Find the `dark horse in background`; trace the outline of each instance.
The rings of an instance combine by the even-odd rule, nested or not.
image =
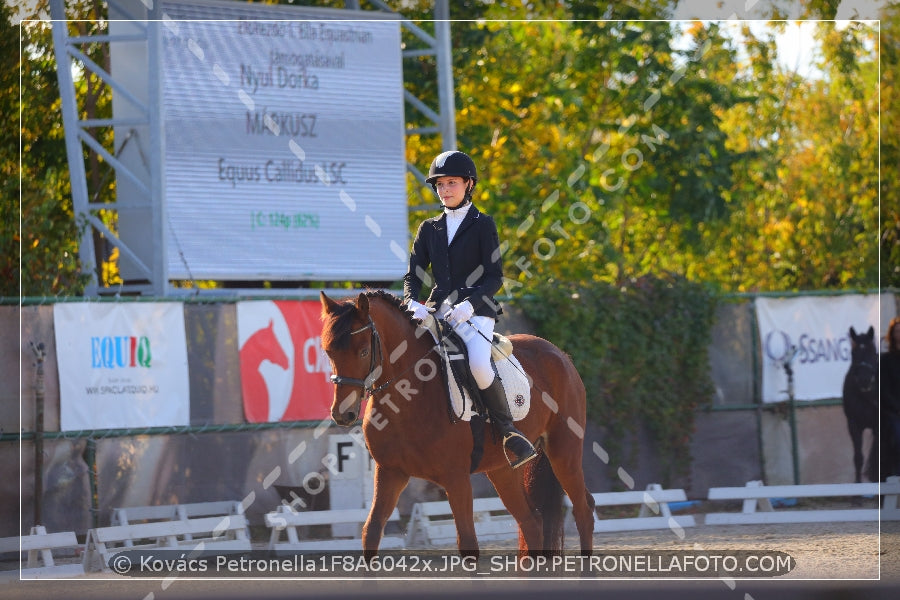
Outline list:
[[[853,447],[853,459],[855,470],[855,482],[860,483],[864,465],[866,476],[872,482],[879,482],[878,457],[879,438],[878,423],[879,406],[878,397],[878,358],[875,343],[874,327],[870,327],[865,334],[857,334],[854,328],[850,327],[849,332],[851,340],[851,364],[843,382],[843,409],[846,416]],[[873,438],[869,452],[864,464],[863,459],[863,433],[865,429],[871,429]]]

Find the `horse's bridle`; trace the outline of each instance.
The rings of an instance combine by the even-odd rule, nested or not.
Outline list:
[[[867,360],[861,360],[855,364],[854,377],[861,392],[869,392],[874,389],[877,378],[878,371],[876,367]],[[862,377],[865,381],[860,381]]]
[[[373,388],[374,381],[381,375],[383,369],[381,365],[383,357],[381,349],[380,337],[371,316],[369,316],[369,323],[349,333],[352,336],[371,329],[370,348],[370,359],[369,372],[364,379],[347,377],[336,374],[330,375],[330,380],[337,385],[348,385],[362,388],[366,397],[369,397],[379,392],[389,385],[389,381],[377,387]],[[376,365],[376,352],[378,356]]]
[[[412,366],[376,387],[372,387],[375,381],[383,372],[382,364],[383,358],[380,336],[373,320],[369,315],[369,323],[349,333],[354,335],[370,329],[371,333],[370,346],[370,359],[369,372],[364,379],[347,377],[336,374],[330,375],[330,381],[336,385],[347,385],[362,388],[365,398],[373,396],[388,387],[398,378],[413,368]],[[423,357],[435,350],[435,346],[431,346]],[[376,361],[376,351],[378,356]]]

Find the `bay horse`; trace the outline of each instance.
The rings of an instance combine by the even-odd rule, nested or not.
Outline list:
[[[434,482],[445,490],[456,525],[458,550],[464,556],[480,556],[473,515],[473,492],[470,477],[473,430],[468,422],[449,419],[448,392],[440,375],[439,358],[434,340],[403,307],[399,298],[384,291],[365,291],[354,300],[337,302],[320,292],[323,326],[322,345],[331,362],[335,392],[330,414],[337,425],[350,426],[359,420],[362,400],[367,399],[362,427],[366,443],[375,463],[373,503],[362,531],[364,557],[376,555],[386,524],[411,476]],[[571,498],[582,554],[591,554],[595,504],[586,486],[582,466],[583,445],[586,420],[586,392],[581,379],[569,357],[552,343],[535,336],[520,334],[509,336],[517,359],[531,379],[531,405],[527,416],[516,423],[521,432],[541,449],[540,457],[513,471],[498,440],[484,427],[484,452],[475,472],[485,472],[506,508],[519,524],[519,556],[561,553],[563,546],[563,490]]]
[[[842,400],[843,406],[853,447],[853,459],[856,483],[860,483],[864,464],[862,446],[864,429],[872,430],[873,439],[865,464],[865,472],[868,479],[873,482],[879,481],[878,464],[878,412],[879,408],[878,395],[878,359],[875,344],[874,327],[871,326],[865,334],[858,334],[851,325],[849,332],[851,343],[851,363],[843,381]]]

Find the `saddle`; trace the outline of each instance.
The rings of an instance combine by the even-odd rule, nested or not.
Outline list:
[[[467,347],[459,334],[445,321],[436,319],[430,314],[422,324],[435,339],[440,360],[442,378],[448,392],[447,410],[451,422],[469,421],[473,439],[473,447],[470,457],[470,472],[476,471],[484,451],[484,425],[491,420],[469,366]],[[513,420],[519,420],[527,415],[530,403],[530,379],[512,353],[512,344],[509,339],[495,332],[492,339],[491,365],[502,383]]]
[[[445,321],[429,316],[423,323],[435,340],[441,360],[441,372],[448,394],[449,401],[448,406],[451,422],[460,420],[469,421],[475,416],[486,417],[486,411],[481,400],[479,389],[470,371],[466,346],[457,332]],[[496,375],[501,379],[513,420],[518,421],[527,415],[530,405],[530,394],[531,380],[513,353],[512,342],[504,336],[495,332],[493,336],[491,363]]]
[[[471,402],[469,420],[475,415],[486,419],[487,411],[481,398],[477,384],[472,375],[468,360],[468,350],[460,335],[445,321],[437,321],[439,352],[441,358],[441,372],[444,383],[448,390],[448,403],[447,407],[451,422],[462,420],[465,414],[465,404],[459,407],[460,402],[454,402],[454,398],[469,398]],[[496,369],[492,358],[492,366]]]

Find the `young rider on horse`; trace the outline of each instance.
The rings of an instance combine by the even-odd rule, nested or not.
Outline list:
[[[423,221],[419,226],[410,255],[408,271],[404,277],[404,300],[415,318],[422,320],[432,311],[446,320],[465,342],[469,357],[469,365],[491,419],[502,435],[504,447],[517,457],[511,463],[514,469],[536,457],[534,447],[513,424],[502,383],[491,365],[491,340],[500,308],[492,296],[502,287],[502,270],[497,229],[492,217],[479,211],[472,203],[472,192],[477,182],[477,172],[473,160],[463,152],[449,151],[438,155],[430,165],[427,181],[438,195],[444,208],[442,215]],[[426,304],[419,303],[419,296],[429,264],[432,268],[434,284]]]

